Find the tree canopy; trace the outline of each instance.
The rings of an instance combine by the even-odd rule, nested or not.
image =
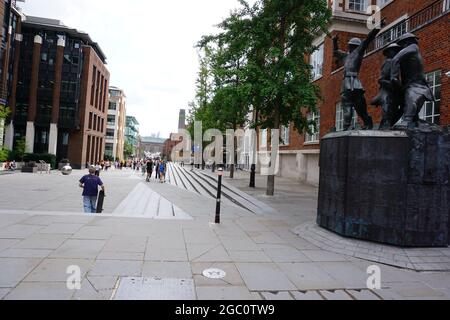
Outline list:
[[[288,126],[291,122],[299,133],[310,131],[311,124],[307,119],[306,113],[316,112],[320,94],[319,88],[312,82],[311,67],[306,57],[317,49],[313,45],[314,40],[320,33],[325,33],[330,20],[331,14],[326,0],[257,0],[252,6],[245,0],[239,0],[240,7],[230,13],[229,17],[219,24],[220,33],[204,36],[197,45],[202,54],[196,99],[192,106],[190,120],[191,124],[194,120],[203,121],[204,128],[235,129],[247,124],[247,116],[252,109],[258,116],[251,125],[256,128],[267,129],[280,129],[281,125]],[[268,194],[273,195],[274,176],[270,175],[268,182]]]

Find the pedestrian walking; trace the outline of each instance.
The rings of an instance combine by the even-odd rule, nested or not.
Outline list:
[[[156,180],[160,179],[160,161],[156,161],[155,168],[155,178]]]
[[[95,168],[95,175],[99,177],[100,176],[101,166],[99,162],[97,162]]]
[[[166,166],[164,162],[162,161],[161,160],[159,167],[160,183],[164,183],[165,181],[165,176]]]
[[[150,158],[150,160],[148,160],[146,165],[147,177],[146,181],[149,182],[150,182],[151,177],[153,172],[153,162]]]
[[[79,184],[80,188],[83,188],[83,204],[85,213],[96,213],[97,200],[98,196],[98,188],[100,187],[102,191],[105,191],[105,187],[102,181],[99,177],[95,175],[96,171],[95,167],[91,166],[89,169],[89,174],[84,176],[80,179]]]

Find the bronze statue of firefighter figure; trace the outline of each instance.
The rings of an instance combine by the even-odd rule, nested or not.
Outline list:
[[[367,49],[370,44],[376,37],[384,24],[384,20],[381,25],[371,30],[367,38],[363,41],[358,38],[354,38],[349,41],[348,46],[349,52],[345,52],[338,49],[338,38],[337,36],[333,38],[334,50],[334,55],[339,61],[344,63],[344,78],[341,91],[341,100],[344,117],[344,131],[352,130],[351,126],[353,115],[353,109],[355,109],[359,117],[364,121],[364,125],[363,129],[369,130],[373,129],[373,120],[368,114],[364,88],[359,78],[359,74],[364,56]]]
[[[414,34],[406,33],[394,43],[385,48],[384,53],[386,59],[382,67],[380,81],[380,93],[372,100],[371,104],[382,108],[382,119],[379,130],[389,130],[393,128],[402,129],[412,129],[418,126],[420,111],[426,101],[434,101],[433,93],[426,80],[424,72],[424,63],[418,45],[418,39]],[[385,24],[384,19],[379,26],[374,28],[363,41],[357,38],[353,38],[348,42],[349,53],[338,50],[338,37],[333,37],[334,49],[334,56],[344,63],[344,78],[341,91],[342,106],[344,115],[344,131],[354,130],[351,126],[354,108],[364,123],[363,129],[368,130],[373,129],[373,120],[368,114],[364,88],[359,78],[359,74],[366,50]]]

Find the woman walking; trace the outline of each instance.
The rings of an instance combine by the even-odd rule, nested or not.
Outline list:
[[[159,166],[160,182],[161,183],[165,183],[165,176],[166,166],[164,162],[162,161],[161,161]]]

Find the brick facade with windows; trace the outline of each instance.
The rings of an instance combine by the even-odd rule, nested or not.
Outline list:
[[[15,28],[10,28],[12,36],[8,36],[15,51],[9,65],[11,89],[6,98],[7,105],[12,110],[8,119],[5,138],[5,147],[13,151],[19,140],[26,139],[26,153],[47,153],[54,154],[58,161],[68,158],[74,168],[80,169],[88,163],[92,164],[103,159],[105,144],[107,109],[108,102],[109,72],[106,67],[106,58],[98,44],[92,41],[88,34],[68,27],[58,20],[21,15],[13,24]]]
[[[381,6],[381,17],[386,19],[387,24],[370,47],[362,65],[360,78],[366,90],[366,99],[368,103],[377,95],[379,88],[378,80],[384,59],[382,49],[405,32],[411,31],[419,37],[421,52],[425,62],[425,70],[428,79],[437,97],[438,102],[425,104],[421,114],[422,118],[437,123],[442,126],[450,126],[450,79],[448,75],[450,67],[450,38],[447,33],[450,28],[449,14],[450,10],[450,0],[393,0],[389,1],[377,0],[351,0],[352,6],[356,3],[362,3],[365,9],[369,3],[373,5],[385,3]],[[320,138],[332,131],[340,128],[340,92],[343,75],[343,69],[338,65],[333,55],[333,43],[329,37],[323,36],[317,39],[315,45],[323,44],[322,76],[314,80],[321,89],[322,100],[318,106],[320,113]],[[320,143],[307,135],[300,135],[291,125],[289,146],[281,146],[280,169],[280,175],[296,178],[314,184],[318,184],[319,170],[318,166]],[[367,20],[370,16],[365,12],[358,12],[354,10],[349,10],[349,0],[330,0],[329,4],[333,11],[332,23],[329,30],[332,36],[339,35],[339,49],[347,51],[347,42],[353,37],[365,38],[369,31],[367,27]],[[368,110],[377,125],[381,120],[381,109],[369,105]],[[315,69],[319,63],[316,55],[312,64]]]

